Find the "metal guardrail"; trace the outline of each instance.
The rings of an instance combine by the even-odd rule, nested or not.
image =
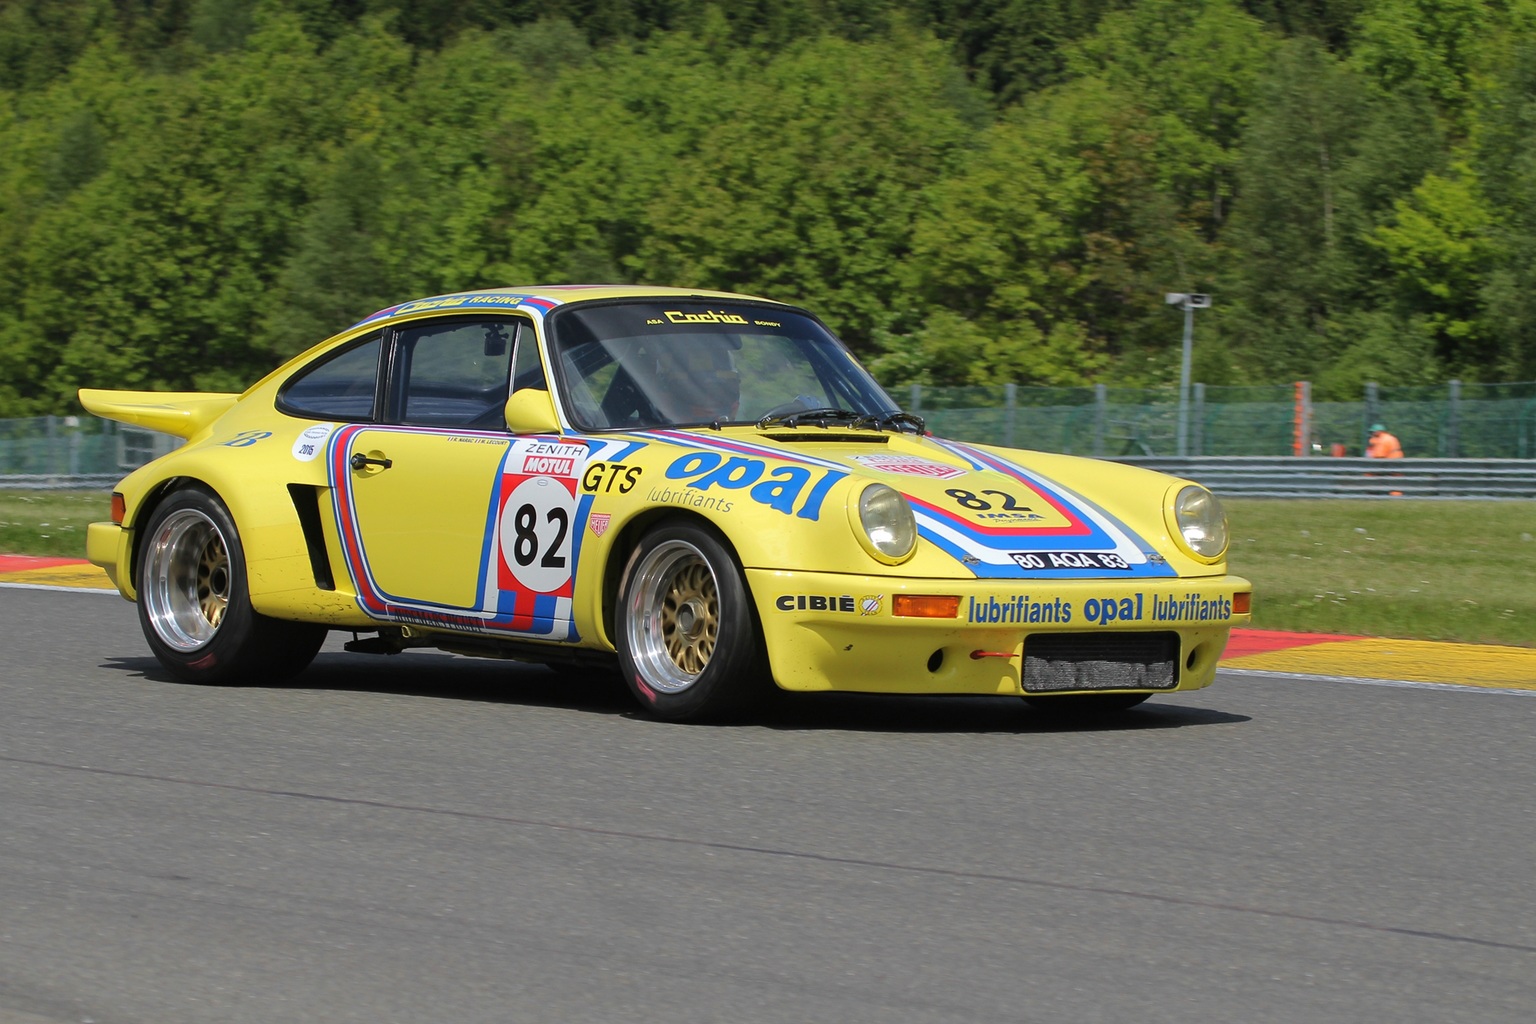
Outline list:
[[[109,491],[126,475],[126,471],[112,474],[0,474],[0,490],[96,490]]]
[[[1350,457],[1216,457],[1200,458],[1126,457],[1112,460],[1169,473],[1199,482],[1221,496],[1281,498],[1393,498],[1507,500],[1536,498],[1536,461],[1516,459],[1404,459],[1384,460]]]

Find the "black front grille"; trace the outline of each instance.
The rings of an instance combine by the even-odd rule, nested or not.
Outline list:
[[[1023,689],[1028,693],[1126,689],[1139,690],[1167,690],[1177,686],[1180,643],[1178,634],[1171,632],[1109,634],[1073,633],[1029,635],[1024,644]]]

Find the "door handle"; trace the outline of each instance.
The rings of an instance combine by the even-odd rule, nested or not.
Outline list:
[[[379,467],[383,469],[388,469],[392,467],[392,460],[388,458],[372,458],[361,452],[354,452],[350,459],[350,466],[355,471],[360,471],[370,465]]]

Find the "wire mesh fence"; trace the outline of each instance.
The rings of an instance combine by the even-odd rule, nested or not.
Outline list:
[[[1381,423],[1395,434],[1409,457],[1450,458],[1536,458],[1536,382],[1501,384],[1452,383],[1421,387],[1368,385],[1359,401],[1314,402],[1306,384],[1265,386],[1192,386],[1189,405],[1186,451],[1178,451],[1179,390],[1105,387],[1072,388],[910,386],[898,395],[909,409],[924,416],[935,433],[961,440],[1100,457],[1155,456],[1210,456],[1363,455],[1372,424]]]
[[[162,454],[169,452],[180,442],[178,438],[87,416],[46,416],[17,419],[0,419],[0,481],[34,478],[38,480],[120,476]]]

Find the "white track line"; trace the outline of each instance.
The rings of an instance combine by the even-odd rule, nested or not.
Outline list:
[[[103,588],[37,584],[10,582],[0,582],[0,589],[18,589],[63,592],[87,593],[103,595],[120,596],[118,590]]]
[[[1294,680],[1345,683],[1364,685],[1460,692],[1496,693],[1516,696],[1536,697],[1536,689],[1524,689],[1466,684],[1455,684],[1311,674],[1266,670],[1222,668],[1218,665],[1218,673],[1224,675],[1255,678],[1278,678]]]

